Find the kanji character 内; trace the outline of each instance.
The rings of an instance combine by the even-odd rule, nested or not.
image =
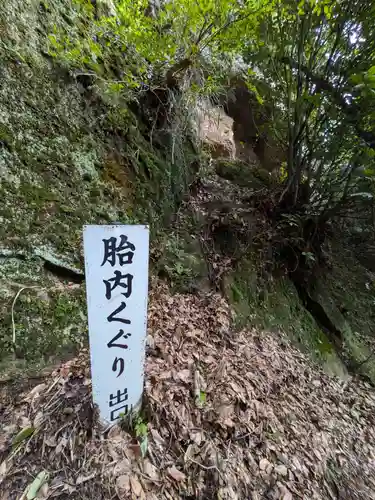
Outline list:
[[[127,298],[129,298],[132,292],[132,287],[133,275],[128,273],[129,274],[122,274],[121,271],[116,270],[113,277],[107,280],[103,280],[106,287],[106,297],[108,300],[111,299],[112,293],[113,290],[118,287],[122,287],[126,291],[121,293]]]

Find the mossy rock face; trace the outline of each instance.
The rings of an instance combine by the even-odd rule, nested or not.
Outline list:
[[[44,289],[27,290],[19,296],[14,308],[16,339],[16,350],[17,358],[33,361],[44,358],[46,362],[52,357],[71,355],[76,352],[77,348],[87,344],[87,333],[85,309],[85,298],[82,286],[74,290],[67,285],[65,289],[53,289],[48,292]],[[4,319],[4,327],[10,324],[9,312]],[[1,341],[6,344],[6,335]]]
[[[88,87],[82,79],[73,77],[68,65],[52,58],[47,36],[62,27],[75,32],[82,27],[78,2],[55,0],[44,2],[29,0],[8,0],[0,7],[0,58],[2,62],[0,69],[0,280],[0,309],[3,320],[0,326],[0,364],[13,357],[12,303],[18,291],[24,287],[14,304],[13,311],[15,324],[17,365],[49,362],[50,358],[68,355],[87,341],[84,288],[45,271],[45,258],[52,262],[61,262],[83,274],[82,226],[86,224],[104,224],[116,221],[123,223],[149,223],[154,236],[182,199],[189,183],[190,167],[196,155],[188,140],[173,138],[175,162],[171,161],[169,146],[156,148],[150,142],[141,120],[129,108],[121,95],[108,93],[100,85],[101,80],[93,78]]]
[[[167,213],[173,212],[183,197],[190,181],[191,166],[196,154],[189,140],[176,137],[168,139],[173,142],[175,162],[171,161],[169,147],[156,149],[150,142],[142,124],[119,95],[106,92],[99,83],[88,89],[72,77],[67,67],[60,67],[48,57],[48,35],[63,25],[67,30],[80,28],[79,5],[65,0],[52,0],[48,2],[9,0],[0,13],[0,25],[3,37],[0,46],[1,67],[0,110],[0,183],[1,214],[0,237],[4,246],[49,246],[55,253],[67,255],[78,264],[82,263],[81,235],[83,225],[119,221],[126,223],[152,223],[152,231],[162,224]]]
[[[86,300],[83,286],[58,279],[44,270],[44,260],[36,257],[32,258],[7,256],[0,258],[0,313],[2,320],[0,327],[0,372],[0,378],[21,374],[27,367],[35,365],[41,368],[52,363],[57,360],[72,356],[76,353],[78,348],[87,344]]]
[[[220,159],[215,161],[215,170],[217,175],[234,183],[242,187],[257,189],[260,189],[269,186],[271,181],[270,174],[265,170],[259,167],[250,166],[248,163],[240,160],[232,160]]]
[[[233,272],[226,276],[224,283],[224,292],[233,306],[236,314],[235,321],[240,328],[249,325],[269,331],[284,331],[294,344],[313,359],[322,364],[327,372],[345,379],[347,375],[347,371],[336,352],[335,347],[328,337],[321,329],[312,316],[304,307],[293,283],[286,277],[275,278],[271,281],[262,279],[259,271],[260,267],[256,255],[249,254],[246,258],[242,259]]]
[[[249,255],[239,263],[234,271],[224,278],[224,292],[232,304],[236,313],[236,321],[239,327],[249,324],[267,330],[283,330],[299,348],[323,365],[327,372],[345,379],[348,375],[348,371],[365,375],[375,384],[375,359],[371,354],[374,350],[375,342],[373,333],[374,323],[372,308],[375,298],[375,288],[369,280],[369,276],[350,251],[344,249],[341,244],[331,249],[331,256],[335,258],[332,270],[317,278],[314,285],[304,291],[315,304],[315,308],[303,304],[295,286],[287,276],[279,277],[267,282],[261,279],[259,272],[260,266],[255,255]],[[308,307],[312,308],[313,315],[309,312]]]
[[[343,236],[341,240],[331,240],[326,250],[332,264],[330,270],[320,277],[320,287],[319,291],[324,290],[323,295],[329,295],[329,306],[334,308],[334,313],[333,319],[342,332],[343,354],[353,370],[370,378],[375,384],[375,357],[371,353],[375,353],[375,311],[374,307],[375,301],[375,284],[372,273],[363,266],[358,257],[362,248],[347,241]]]
[[[55,253],[68,255],[80,265],[81,259],[81,233],[83,224],[100,223],[121,219],[120,214],[129,211],[133,200],[121,187],[103,180],[101,167],[105,162],[110,146],[103,131],[98,126],[95,108],[87,108],[75,82],[54,82],[52,69],[44,68],[44,73],[40,75],[40,69],[30,70],[10,64],[2,67],[4,79],[0,92],[2,97],[1,101],[6,104],[2,109],[3,121],[6,127],[6,147],[0,148],[0,161],[2,217],[0,232],[3,247],[30,247],[49,246]]]
[[[211,288],[208,276],[208,269],[198,236],[187,232],[180,232],[179,234],[173,233],[166,234],[162,239],[159,258],[154,262],[153,269],[156,274],[167,279],[175,290],[179,292],[197,293],[207,291]]]
[[[359,333],[355,333],[337,306],[335,299],[331,295],[324,279],[316,281],[314,287],[310,287],[308,291],[311,298],[320,307],[322,314],[324,314],[330,325],[331,335],[336,336],[336,343],[339,342],[337,348],[349,367],[356,372],[356,367],[360,365],[360,373],[367,376],[375,384],[375,360],[370,356],[371,352]],[[360,363],[369,357],[368,361],[362,365]]]

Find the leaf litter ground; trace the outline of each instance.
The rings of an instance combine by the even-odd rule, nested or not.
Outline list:
[[[156,281],[151,288],[148,329],[145,386],[145,418],[148,427],[147,454],[142,458],[141,448],[133,435],[116,426],[105,433],[99,426],[91,402],[88,353],[84,350],[79,357],[62,366],[50,377],[31,389],[10,395],[3,388],[0,409],[1,426],[0,445],[0,498],[6,500],[25,498],[94,499],[300,499],[375,499],[375,392],[369,384],[353,379],[342,381],[329,377],[291,346],[283,335],[246,330],[239,332],[232,329],[231,312],[224,298],[212,293],[200,296],[171,294],[165,284]],[[34,487],[27,493],[28,484]]]

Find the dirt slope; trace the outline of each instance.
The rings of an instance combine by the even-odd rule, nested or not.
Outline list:
[[[225,301],[217,295],[171,295],[165,285],[156,281],[152,287],[149,312],[148,349],[143,423],[147,424],[147,437],[140,447],[133,435],[116,427],[103,435],[92,412],[87,353],[64,366],[42,384],[15,395],[14,386],[9,394],[3,386],[0,410],[2,429],[0,437],[0,499],[19,499],[26,486],[44,469],[49,475],[37,498],[125,499],[129,498],[166,499],[186,498],[217,499],[374,499],[375,415],[375,394],[368,384],[351,379],[347,383],[329,377],[291,346],[283,336],[248,330],[237,332],[231,328],[231,313]],[[28,429],[14,446],[14,437],[23,429]]]

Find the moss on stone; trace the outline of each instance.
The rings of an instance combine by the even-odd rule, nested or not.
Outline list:
[[[218,175],[223,178],[233,182],[242,187],[257,189],[260,189],[270,185],[271,179],[269,172],[259,167],[255,167],[241,160],[236,160],[218,159],[215,163],[215,170]]]
[[[0,312],[2,319],[0,327],[0,361],[8,357],[13,351],[12,339],[13,335],[12,314],[13,312],[17,359],[30,361],[43,360],[47,364],[51,357],[57,357],[62,356],[68,352],[74,353],[78,346],[87,343],[84,288],[76,285],[72,287],[65,283],[60,283],[51,275],[44,270],[42,258],[28,258],[26,251],[23,257],[20,253],[16,256],[8,256],[0,258]]]
[[[185,228],[179,227],[178,231],[173,233],[169,232],[163,235],[159,240],[159,257],[153,261],[153,269],[154,273],[162,277],[167,278],[174,290],[180,292],[196,292],[207,291],[210,287],[207,264],[204,257],[199,239],[195,236],[187,232]]]
[[[240,262],[234,272],[225,278],[224,289],[226,294],[234,308],[236,315],[235,320],[238,327],[249,325],[266,330],[282,331],[287,334],[291,341],[304,352],[323,365],[328,372],[345,378],[347,374],[345,367],[336,353],[335,348],[327,336],[320,328],[313,317],[304,307],[292,282],[286,277],[280,277],[266,282],[259,276],[259,266],[255,255],[250,255]]]
[[[13,252],[15,257],[0,258],[0,311],[4,320],[0,326],[0,361],[12,356],[11,304],[20,286],[36,286],[46,290],[48,300],[41,299],[37,289],[25,289],[14,306],[18,351],[18,355],[33,364],[39,358],[47,362],[51,356],[74,350],[86,339],[84,312],[83,287],[76,291],[63,282],[60,289],[55,290],[59,280],[45,273],[42,260],[35,255],[45,252],[78,268],[83,268],[82,241],[82,225],[119,221],[125,223],[150,223],[153,235],[176,208],[189,184],[189,166],[195,154],[187,140],[172,158],[168,144],[157,149],[151,143],[144,126],[120,95],[101,88],[99,79],[91,89],[84,88],[71,74],[68,61],[51,60],[48,35],[63,25],[70,30],[79,30],[83,19],[79,4],[65,0],[52,0],[42,3],[29,0],[9,0],[0,8],[1,57],[0,117],[0,250]],[[106,70],[103,66],[100,70],[102,76]]]
[[[330,271],[325,273],[320,279],[321,285],[334,302],[334,306],[339,310],[341,317],[338,324],[341,328],[343,339],[343,354],[354,371],[358,369],[360,373],[367,376],[375,383],[375,357],[370,354],[375,352],[375,339],[374,335],[375,323],[375,287],[372,281],[371,274],[358,260],[356,254],[356,249],[344,239],[336,240],[330,240],[328,250],[332,264]]]

